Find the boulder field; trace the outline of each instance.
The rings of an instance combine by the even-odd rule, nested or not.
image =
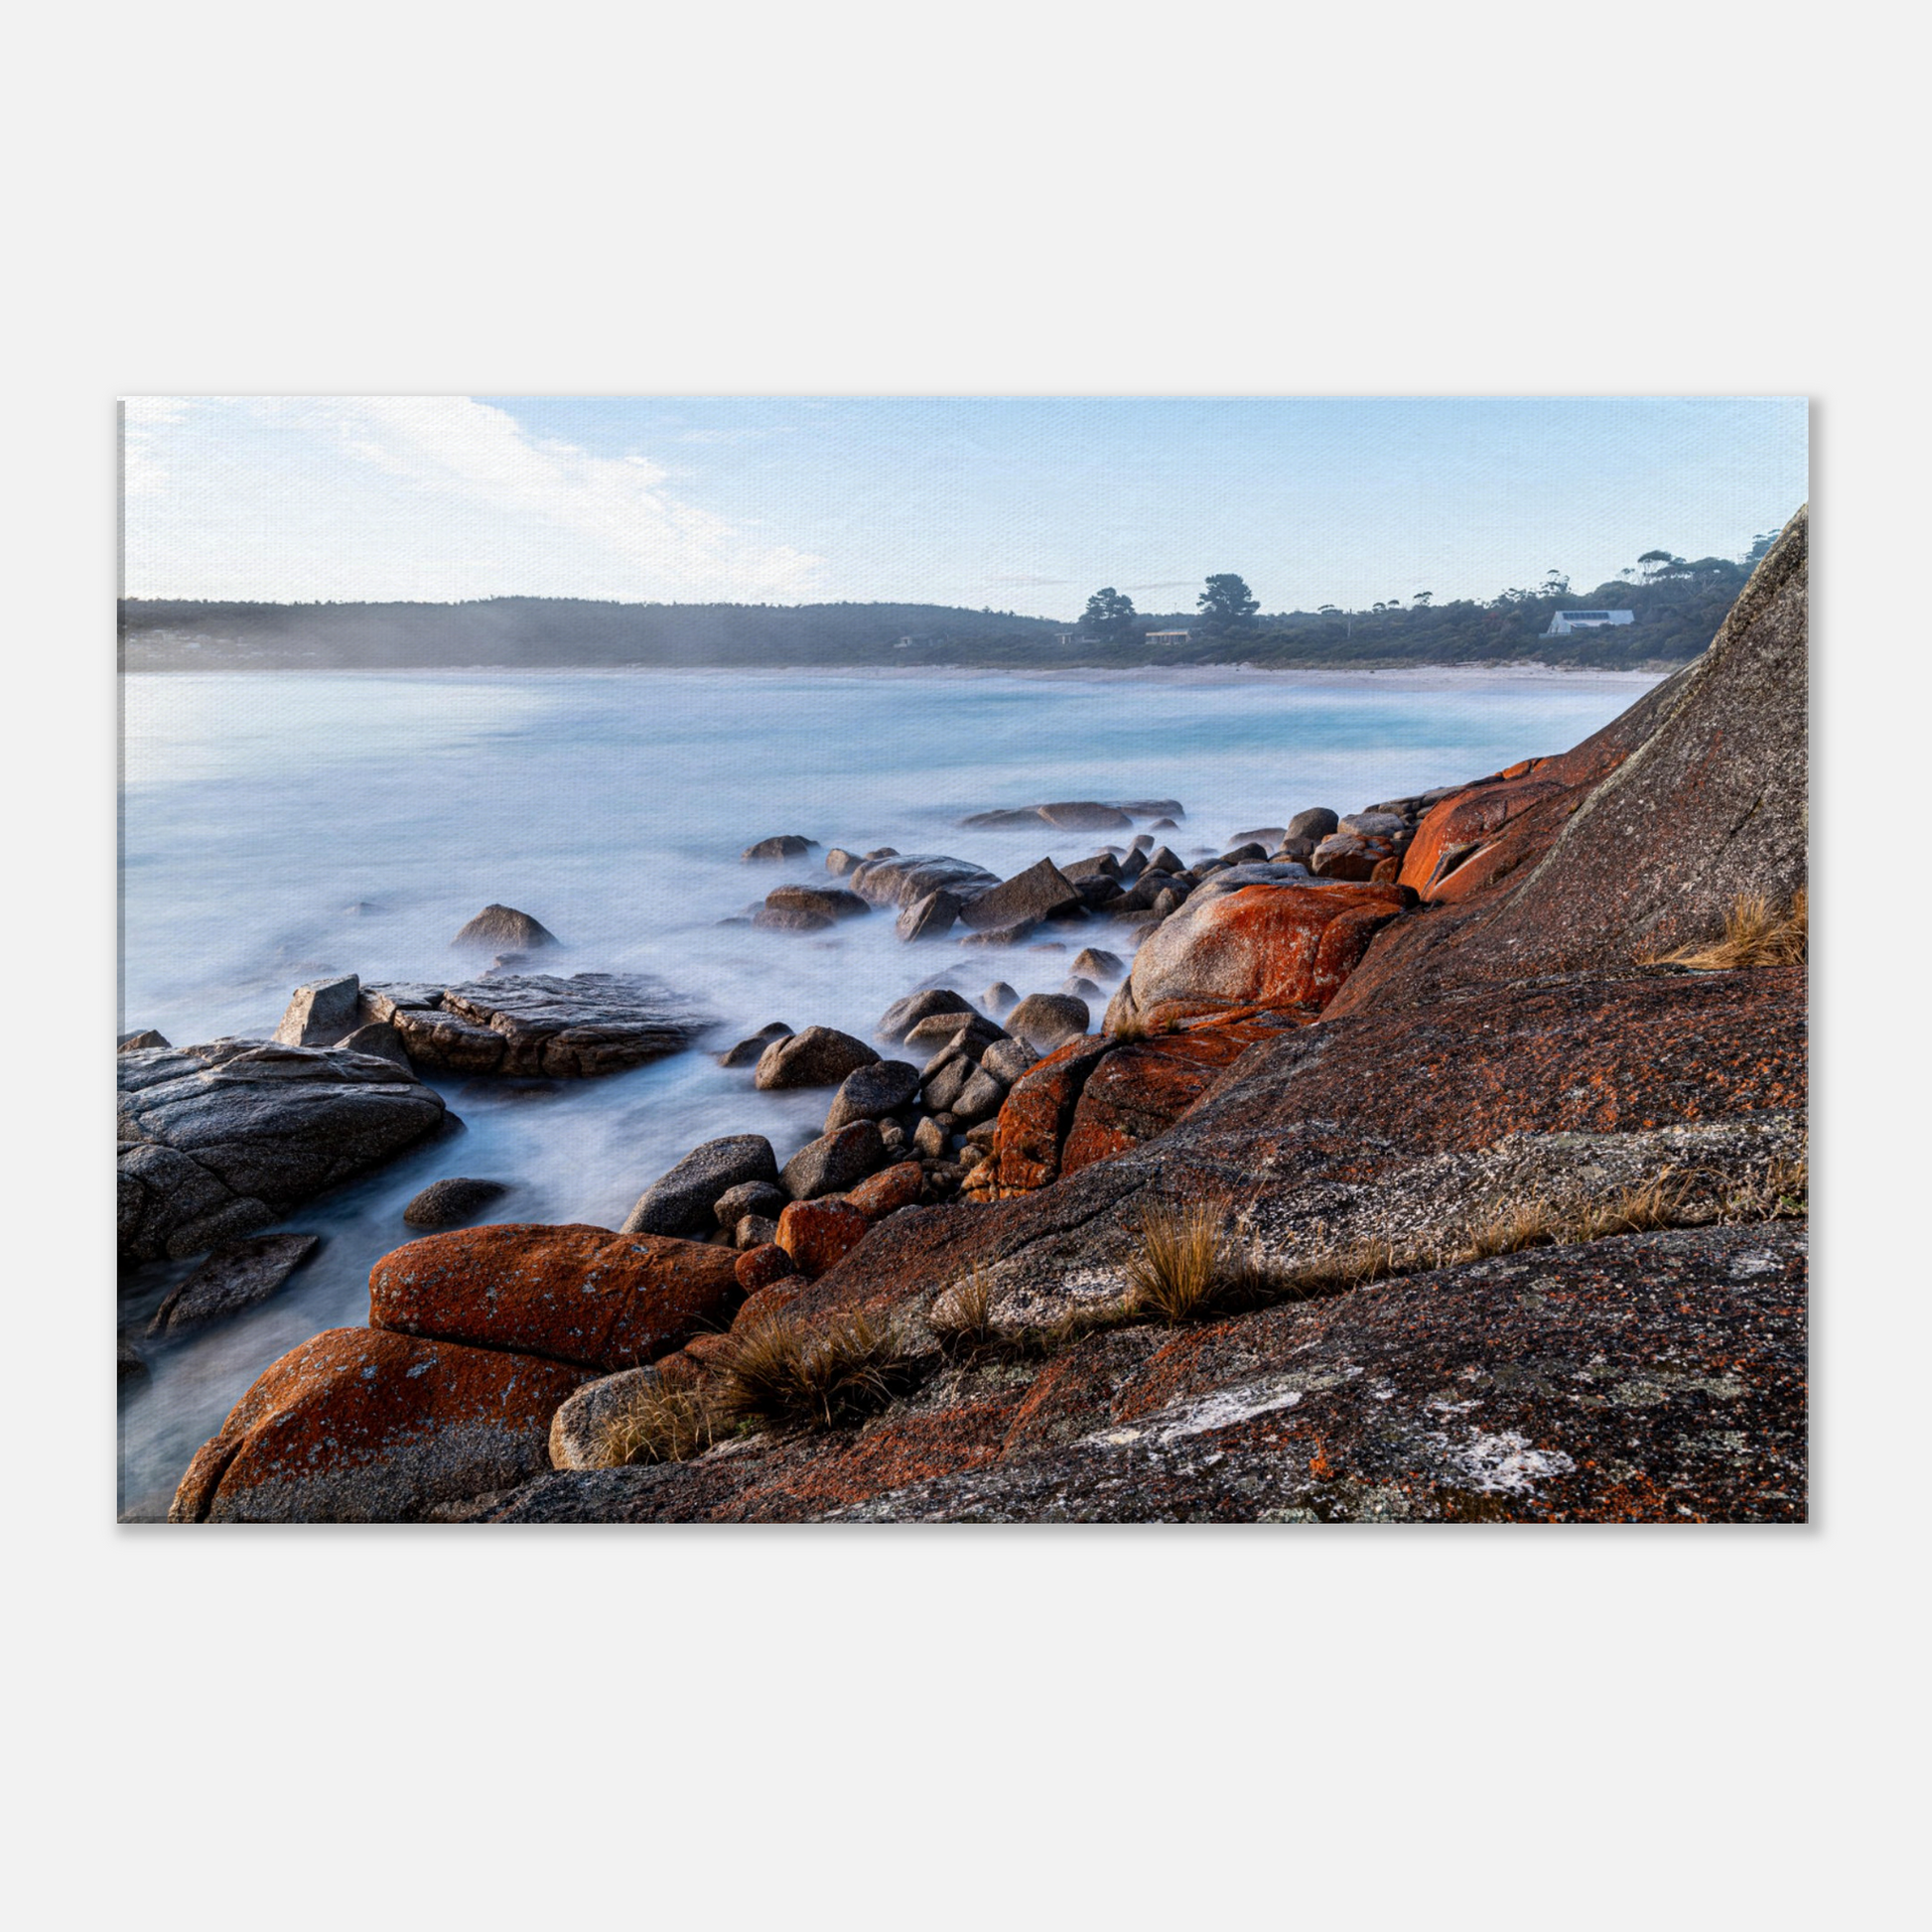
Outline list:
[[[780,1172],[756,1136],[701,1148],[639,1203],[657,1233],[521,1225],[462,1228],[397,1248],[371,1271],[369,1327],[324,1333],[270,1366],[195,1459],[174,1504],[176,1521],[1803,1521],[1806,1507],[1806,972],[1790,955],[1705,954],[1741,899],[1787,907],[1804,887],[1807,518],[1798,512],[1702,657],[1574,750],[1358,813],[1303,812],[1191,870],[1154,840],[1001,882],[951,860],[834,852],[827,865],[859,902],[909,909],[940,894],[974,939],[1063,917],[1151,915],[1126,971],[1095,1035],[1071,993],[1023,1014],[931,987],[896,1004],[877,1030],[903,1059],[821,1028],[759,1036],[756,1087],[825,1086],[827,1132]],[[1152,1296],[1161,1230],[1192,1225],[1218,1300]],[[1034,821],[1113,828],[1138,802],[1029,808]],[[774,1361],[811,1383],[812,1404],[779,1400]],[[337,1024],[344,993],[322,987],[309,1005]]]

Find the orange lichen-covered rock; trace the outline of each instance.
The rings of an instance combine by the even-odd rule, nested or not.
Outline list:
[[[1530,760],[1493,779],[1478,781],[1441,801],[1426,814],[1404,859],[1399,879],[1429,901],[1449,896],[1439,889],[1473,855],[1496,838],[1510,821],[1545,799],[1572,788],[1563,778],[1539,774],[1535,768],[1549,760]]]
[[[757,1246],[740,1253],[734,1266],[735,1278],[749,1299],[773,1283],[798,1272],[791,1256],[774,1241]]]
[[[1059,1157],[1058,1173],[1067,1174],[1136,1146],[1166,1131],[1205,1094],[1247,1048],[1297,1023],[1285,1015],[1254,1013],[1119,1045],[1092,1070],[1080,1094]]]
[[[813,1279],[833,1266],[862,1241],[872,1224],[864,1213],[840,1200],[793,1201],[781,1214],[775,1243],[791,1257],[799,1273]]]
[[[683,1356],[705,1373],[714,1370],[721,1358],[730,1356],[731,1343],[728,1334],[717,1332],[708,1332],[693,1337],[682,1349]]]
[[[800,1297],[806,1286],[806,1278],[793,1271],[751,1293],[733,1320],[733,1332],[746,1331],[760,1325],[782,1311]]]
[[[903,1206],[914,1204],[919,1200],[923,1181],[923,1171],[917,1160],[897,1164],[860,1183],[845,1194],[845,1202],[874,1221]]]
[[[1024,1074],[1010,1090],[998,1116],[992,1157],[975,1175],[991,1166],[995,1171],[985,1183],[1000,1191],[1032,1191],[1057,1177],[1061,1151],[1082,1089],[1089,1075],[1116,1043],[1110,1039],[1081,1036],[1061,1046]]]
[[[589,1225],[506,1224],[458,1230],[411,1242],[379,1259],[370,1273],[370,1321],[377,1328],[540,1355],[610,1371],[648,1363],[731,1314],[741,1297],[732,1251],[715,1245],[647,1235],[622,1235]]]
[[[290,1351],[265,1370],[194,1458],[177,1491],[169,1519],[178,1522],[345,1522],[418,1520],[434,1506],[512,1486],[547,1468],[549,1424],[557,1408],[593,1372],[547,1359],[359,1327],[326,1331]]]
[[[1110,1032],[1166,1003],[1209,1000],[1272,1007],[1323,1004],[1358,957],[1372,929],[1414,902],[1397,884],[1308,882],[1249,885],[1220,893],[1208,887],[1155,930],[1137,953],[1130,976],[1109,1007],[1106,1024]],[[1347,914],[1356,917],[1346,939],[1321,952],[1327,927]]]

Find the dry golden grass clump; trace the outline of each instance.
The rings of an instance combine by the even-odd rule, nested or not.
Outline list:
[[[1685,947],[1647,959],[1642,963],[1678,965],[1698,970],[1721,971],[1803,964],[1808,955],[1808,893],[1801,888],[1782,911],[1763,895],[1740,896],[1725,916],[1724,938],[1701,947]]]
[[[1282,1299],[1297,1299],[1293,1285],[1251,1245],[1237,1242],[1225,1203],[1201,1201],[1186,1207],[1161,1206],[1150,1208],[1142,1219],[1140,1245],[1122,1269],[1128,1292],[1104,1317],[1099,1310],[1085,1311],[1090,1325],[1116,1325],[1122,1318],[1155,1317],[1172,1325],[1256,1309]]]
[[[759,1422],[830,1428],[873,1413],[910,1385],[914,1372],[898,1326],[856,1311],[838,1313],[809,1326],[782,1313],[731,1338],[732,1346],[716,1362],[710,1399],[716,1412],[733,1423]]]
[[[989,1272],[975,1265],[938,1298],[926,1313],[927,1324],[946,1346],[970,1349],[983,1348],[993,1341],[995,1332],[991,1321],[992,1282]]]
[[[705,1393],[699,1389],[653,1387],[640,1391],[623,1413],[612,1422],[604,1438],[611,1464],[685,1460],[703,1451],[731,1430],[714,1411]]]

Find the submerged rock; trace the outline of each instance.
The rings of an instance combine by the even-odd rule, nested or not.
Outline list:
[[[790,885],[777,888],[766,896],[765,909],[789,909],[812,912],[831,922],[866,915],[873,909],[868,901],[854,893],[842,888]]]
[[[755,1035],[737,1042],[720,1057],[719,1063],[726,1068],[757,1064],[768,1045],[775,1039],[787,1036],[792,1033],[791,1028],[783,1023],[771,1023]]]
[[[803,857],[809,850],[816,849],[817,842],[799,835],[778,835],[756,842],[742,853],[741,860],[746,863],[785,861]]]
[[[873,903],[905,907],[935,892],[945,891],[964,903],[999,883],[996,876],[976,864],[941,855],[905,856],[895,853],[870,859],[848,877],[852,890]]]
[[[410,1227],[441,1228],[471,1220],[485,1207],[509,1191],[507,1183],[487,1178],[453,1176],[434,1181],[416,1194],[404,1208],[402,1218]]]
[[[321,1236],[309,1233],[288,1233],[224,1242],[212,1249],[203,1263],[162,1301],[147,1330],[150,1338],[170,1336],[212,1319],[238,1312],[269,1298],[321,1245]]]
[[[559,943],[554,935],[532,915],[501,904],[493,903],[486,906],[461,929],[452,942],[452,947],[487,951],[512,951],[527,952]]]

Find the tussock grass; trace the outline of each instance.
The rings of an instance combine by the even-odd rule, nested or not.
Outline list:
[[[1783,910],[1762,895],[1740,896],[1725,915],[1724,938],[1700,947],[1685,946],[1666,954],[1649,956],[1639,963],[1673,965],[1708,971],[1733,970],[1802,964],[1808,956],[1808,893],[1801,888]]]
[[[1209,1200],[1182,1207],[1163,1205],[1148,1209],[1142,1221],[1139,1247],[1122,1269],[1128,1288],[1109,1326],[1122,1319],[1155,1318],[1172,1325],[1254,1310],[1282,1300],[1304,1299],[1294,1276],[1263,1256],[1254,1244],[1240,1242],[1227,1204]]]
[[[702,1452],[731,1432],[731,1427],[718,1416],[703,1389],[655,1387],[638,1392],[625,1411],[611,1424],[603,1442],[612,1465],[685,1460]]]
[[[898,1326],[857,1311],[837,1314],[808,1326],[781,1313],[732,1338],[732,1346],[718,1357],[711,1398],[715,1411],[733,1423],[789,1424],[828,1429],[872,1414],[909,1387],[917,1375]]]
[[[1148,1209],[1141,1224],[1140,1247],[1124,1266],[1128,1306],[1175,1325],[1212,1311],[1216,1298],[1217,1280],[1226,1239],[1226,1212],[1214,1204],[1202,1203],[1183,1208],[1156,1207]]]
[[[928,1310],[926,1321],[943,1345],[953,1348],[979,1349],[993,1342],[995,1332],[990,1318],[993,1291],[991,1275],[983,1267],[975,1266],[953,1283]]]
[[[1144,1017],[1137,1013],[1125,1016],[1107,1036],[1119,1043],[1127,1043],[1151,1037],[1152,1033]]]

